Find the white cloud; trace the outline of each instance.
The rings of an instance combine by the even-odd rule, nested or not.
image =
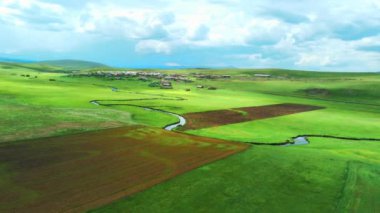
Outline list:
[[[111,37],[123,37],[127,39],[143,40],[150,39],[162,39],[168,36],[167,28],[175,19],[174,14],[170,12],[158,11],[152,9],[140,8],[125,8],[114,5],[108,3],[104,5],[94,4],[92,3],[87,5],[83,11],[77,16],[77,20],[75,26],[76,32],[87,33],[96,33]]]
[[[370,43],[371,45],[376,44],[380,44],[380,36],[375,37],[369,37],[354,41],[344,41],[337,39],[326,38],[318,40],[306,42],[294,47],[299,53],[298,56],[298,60],[294,63],[297,65],[312,68],[317,68],[324,67],[330,69],[336,70],[336,68],[352,70],[363,70],[367,69],[372,70],[376,70],[380,65],[380,52],[362,51],[360,48]]]
[[[175,2],[163,9],[142,8],[133,8],[121,7],[112,3],[102,4],[97,4],[91,3],[86,6],[86,10],[80,15],[76,26],[76,30],[83,33],[90,32],[100,33],[109,36],[117,35],[118,36],[122,35],[129,39],[142,40],[156,40],[157,43],[170,40],[175,43],[177,47],[186,46],[216,47],[219,46],[243,46],[258,42],[272,42],[281,38],[287,30],[287,26],[281,20],[259,17],[239,11],[232,10],[222,4],[216,4],[205,1],[183,2]]]
[[[172,50],[172,48],[170,44],[166,42],[154,40],[142,40],[137,43],[135,50],[140,53],[152,53],[150,52],[156,53],[160,53],[169,54]]]
[[[305,66],[322,66],[333,65],[334,61],[329,55],[324,55],[321,53],[301,53],[300,56],[299,60],[295,63],[296,65]]]
[[[65,25],[67,12],[64,7],[58,4],[49,3],[39,0],[7,0],[0,3],[0,21],[6,24],[13,25],[21,27],[34,28],[45,30],[64,30],[68,28]]]
[[[208,39],[208,35],[210,30],[206,25],[201,25],[196,28],[192,30],[193,31],[189,33],[189,40],[204,40]]]
[[[315,1],[310,0],[294,1],[240,0],[200,0],[188,1],[164,0],[124,1],[120,0],[78,1],[38,0],[1,0],[0,5],[0,28],[13,28],[2,38],[13,41],[18,50],[27,49],[39,49],[43,46],[50,51],[76,49],[79,42],[72,39],[79,37],[95,37],[92,41],[94,46],[105,41],[124,41],[133,45],[128,51],[146,54],[153,53],[177,58],[184,57],[176,52],[186,53],[194,50],[206,52],[214,49],[217,55],[208,57],[219,57],[235,55],[235,57],[227,57],[233,65],[242,62],[270,66],[274,64],[278,66],[333,69],[350,68],[378,69],[380,52],[364,50],[379,44],[380,10],[379,0]],[[38,44],[39,36],[46,36],[47,44]],[[11,45],[5,45],[0,51],[4,52],[5,48],[9,49]],[[70,3],[76,5],[68,8]]]

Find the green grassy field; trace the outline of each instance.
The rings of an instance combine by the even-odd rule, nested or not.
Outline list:
[[[379,172],[379,145],[372,142],[346,142],[331,140],[312,140],[310,145],[304,146],[282,147],[270,147],[256,146],[245,152],[190,172],[176,178],[169,182],[158,185],[144,192],[109,205],[93,212],[108,212],[128,210],[132,212],[281,212],[374,212],[380,208],[376,198],[380,191],[378,178]]]
[[[324,107],[324,109],[267,119],[187,131],[185,133],[240,142],[281,143],[299,134],[320,134],[350,137],[380,138],[380,74],[372,73],[328,73],[282,70],[172,70],[159,72],[190,74],[194,72],[231,75],[232,79],[198,80],[192,83],[173,82],[174,89],[170,90],[148,87],[149,83],[135,79],[114,80],[92,77],[68,77],[59,67],[40,65],[0,63],[0,127],[0,142],[67,134],[91,130],[133,125],[137,124],[156,127],[162,127],[177,120],[171,116],[157,112],[150,112],[138,107],[128,106],[117,106],[107,107],[90,104],[90,100],[109,100],[146,99],[129,101],[128,104],[151,107],[181,114],[195,112],[286,103],[306,104]],[[378,212],[380,207],[376,199],[380,194],[380,154],[380,142],[354,141],[310,138],[312,144],[301,146],[252,146],[246,151],[233,156],[199,168],[139,193],[94,210],[96,212],[301,212]],[[3,171],[0,175],[0,184],[6,184],[10,175]],[[256,73],[267,73],[272,75],[270,79],[255,78]],[[217,90],[197,89],[197,85],[215,86]],[[112,87],[118,88],[119,92],[112,92]],[[20,75],[31,75],[26,78]]]

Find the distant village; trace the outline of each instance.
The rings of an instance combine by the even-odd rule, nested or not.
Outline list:
[[[122,80],[126,78],[136,78],[141,81],[150,81],[156,79],[160,81],[155,81],[150,83],[149,86],[154,87],[159,87],[163,89],[173,89],[171,81],[190,83],[194,82],[194,80],[209,79],[228,79],[232,77],[229,75],[215,75],[195,73],[190,73],[189,75],[181,74],[167,74],[159,72],[130,71],[97,71],[93,72],[89,72],[85,74],[81,73],[73,73],[68,76],[75,77],[81,77],[79,76],[88,77],[96,77],[105,78],[113,80]],[[207,88],[203,85],[197,85],[197,88]],[[210,90],[216,90],[216,87],[207,87]]]
[[[149,82],[148,87],[158,87],[162,89],[173,89],[172,81],[178,82],[191,83],[197,80],[207,80],[226,79],[230,79],[232,75],[218,74],[190,73],[188,74],[170,74],[158,72],[132,71],[91,71],[86,73],[71,73],[66,76],[71,77],[92,77],[103,78],[111,80],[122,80],[132,78],[145,82]],[[256,79],[285,78],[280,76],[276,77],[269,74],[264,74],[256,73],[252,76]],[[194,87],[200,89],[216,90],[217,88],[212,86],[208,86],[201,84],[199,84]],[[38,78],[38,76],[32,76],[28,74],[22,74],[19,76],[30,78]],[[55,81],[57,80],[49,77],[48,81]],[[190,92],[190,87],[185,90]]]
[[[97,71],[95,72],[89,72],[86,74],[70,74],[73,76],[86,76],[90,77],[91,76],[99,77],[112,78],[115,80],[120,80],[124,78],[122,77],[138,77],[143,80],[145,79],[152,78],[169,80],[180,81],[188,82],[192,82],[193,81],[188,78],[191,77],[198,79],[214,79],[227,78],[231,78],[231,76],[229,75],[214,75],[206,74],[194,73],[190,73],[190,75],[178,74],[167,74],[159,72],[155,72],[133,71]]]

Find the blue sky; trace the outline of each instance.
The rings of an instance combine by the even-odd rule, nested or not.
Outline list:
[[[306,0],[287,0],[281,1],[263,0],[127,0],[0,0],[0,57],[36,60],[73,59],[91,60],[115,66],[132,67],[232,67],[255,68],[273,67],[284,68],[335,71],[380,71],[380,0],[322,0],[318,1]]]

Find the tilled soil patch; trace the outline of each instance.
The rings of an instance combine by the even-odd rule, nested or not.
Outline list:
[[[280,104],[261,106],[237,108],[228,110],[206,111],[208,112],[188,113],[182,116],[186,117],[187,123],[181,130],[191,130],[212,127],[243,122],[249,121],[269,118],[286,115],[316,110],[323,109],[323,107],[307,105],[296,104],[288,103]]]
[[[249,145],[171,132],[159,129],[139,126],[132,126],[57,137],[53,137],[0,144],[0,205],[0,212],[83,212],[87,210],[113,201],[140,191],[187,171],[246,149]]]

